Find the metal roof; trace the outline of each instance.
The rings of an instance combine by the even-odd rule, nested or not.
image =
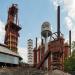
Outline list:
[[[20,57],[19,54],[12,51],[4,45],[2,44],[0,44],[0,53],[3,53],[15,56]]]

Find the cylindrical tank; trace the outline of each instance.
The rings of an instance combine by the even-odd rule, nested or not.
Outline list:
[[[51,34],[51,30],[50,23],[49,22],[45,22],[42,24],[41,31],[41,35],[45,38],[50,36]]]

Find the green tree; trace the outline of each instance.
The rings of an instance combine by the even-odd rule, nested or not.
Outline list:
[[[67,71],[71,71],[75,70],[75,41],[73,41],[72,44],[72,54],[69,58],[64,61],[64,70]]]

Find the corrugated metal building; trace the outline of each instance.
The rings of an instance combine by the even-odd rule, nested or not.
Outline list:
[[[2,44],[0,44],[0,66],[5,65],[9,66],[14,65],[19,65],[20,60],[23,59],[19,56],[20,55],[16,53],[11,51],[11,50],[4,45]]]
[[[17,19],[18,15],[17,16],[18,11],[17,4],[12,4],[12,5],[10,8],[9,6],[8,15],[7,23],[5,27],[6,34],[5,32],[5,37],[4,44],[6,45],[0,44],[0,66],[14,66],[19,65],[19,63],[22,58],[18,55],[17,50],[18,50],[17,46],[18,44],[19,30],[21,30],[21,28],[17,22],[18,18]],[[16,20],[16,24],[15,22]]]

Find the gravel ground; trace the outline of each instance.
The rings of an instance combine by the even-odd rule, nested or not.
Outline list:
[[[0,75],[44,75],[44,71],[38,70],[34,68],[30,68],[20,67],[13,67],[11,68],[0,68]]]
[[[45,74],[46,75],[71,75],[71,74],[63,72],[64,71],[56,70],[52,70],[54,71],[50,71]]]

